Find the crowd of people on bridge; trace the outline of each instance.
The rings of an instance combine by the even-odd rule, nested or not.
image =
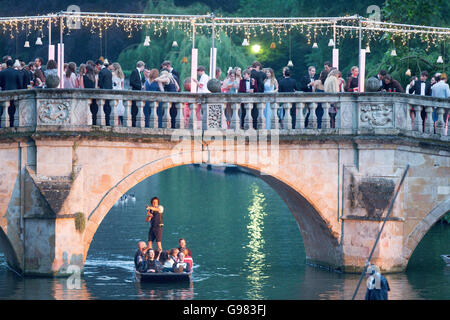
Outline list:
[[[196,84],[198,93],[209,93],[208,82],[212,78],[219,79],[222,93],[265,93],[288,92],[326,92],[331,93],[359,91],[359,67],[353,66],[346,77],[327,60],[323,65],[323,69],[318,73],[315,66],[309,66],[306,74],[298,82],[292,76],[292,72],[289,67],[282,68],[282,78],[276,79],[274,70],[270,67],[264,68],[260,62],[256,61],[246,68],[232,67],[223,76],[221,68],[217,67],[213,77],[207,74],[204,66],[197,66],[197,79],[186,78],[181,84],[180,74],[172,66],[171,61],[163,61],[159,68],[148,69],[143,61],[138,61],[129,78],[129,87],[125,80],[125,76],[120,64],[116,62],[110,64],[108,60],[101,58],[95,61],[91,60],[78,66],[73,61],[64,65],[63,82],[64,88],[90,88],[124,90],[124,89],[167,92],[190,91],[192,81]],[[49,60],[45,66],[41,57],[27,64],[19,60],[13,60],[11,56],[4,56],[0,73],[0,89],[11,90],[47,87],[46,78],[50,75],[58,75],[56,60]],[[422,71],[418,77],[413,76],[404,90],[402,85],[384,70],[380,70],[376,77],[379,81],[379,91],[405,93],[443,98],[450,98],[450,92],[447,75],[443,73],[437,73],[429,79],[428,71]],[[264,111],[267,129],[271,129],[272,108],[267,102]],[[337,111],[336,104],[331,104],[329,109],[330,127],[334,128]],[[117,121],[119,125],[123,123],[124,109],[123,102],[119,101],[117,108]],[[324,110],[319,102],[315,111],[319,129],[321,126]],[[132,126],[136,125],[137,106],[134,101],[131,106]],[[109,124],[109,115],[111,111],[109,101],[105,101],[104,109],[107,126]],[[174,127],[177,110],[174,104],[169,109],[172,122],[170,127]],[[228,127],[230,127],[232,114],[231,105],[227,105],[225,112]],[[148,102],[144,108],[146,128],[149,126],[150,109]],[[91,109],[95,126],[98,107],[94,99]],[[183,110],[186,125],[191,112],[187,103]],[[282,128],[285,109],[279,108],[277,114]],[[157,108],[159,128],[162,124],[162,105]],[[251,111],[255,129],[258,110],[254,106]],[[239,111],[242,128],[246,111],[242,105]],[[15,107],[12,102],[9,112],[11,124],[13,122]],[[290,110],[294,127],[296,107]],[[196,109],[197,122],[201,120],[199,105]],[[447,110],[444,119],[447,128],[449,115]],[[308,126],[309,110],[305,117],[305,126]],[[426,112],[422,110],[421,119],[426,120]],[[437,122],[437,114],[434,110],[433,121]],[[414,120],[414,111],[410,115]]]

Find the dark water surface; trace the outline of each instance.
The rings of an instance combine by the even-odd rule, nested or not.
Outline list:
[[[335,299],[350,299],[359,279],[359,275],[338,274],[314,268],[305,264],[305,251],[299,229],[287,206],[271,187],[257,177],[241,173],[229,174],[213,172],[191,166],[184,166],[171,169],[148,178],[133,188],[137,200],[115,206],[105,218],[96,233],[89,250],[80,289],[69,289],[67,279],[28,278],[22,279],[8,270],[4,257],[0,253],[0,299]],[[163,249],[177,247],[179,237],[184,237],[194,256],[194,272],[192,285],[156,285],[135,283],[133,276],[133,258],[138,240],[147,240],[148,226],[145,221],[145,206],[153,195],[158,195],[165,208],[164,218]],[[414,253],[406,273],[386,276],[391,286],[390,299],[450,299],[450,268],[445,265],[439,255],[450,253],[450,225],[437,224],[426,235]],[[365,290],[365,281],[358,295],[362,300]]]

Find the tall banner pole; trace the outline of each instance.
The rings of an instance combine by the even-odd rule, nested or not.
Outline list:
[[[194,20],[192,25],[193,29],[193,33],[191,63],[191,92],[193,93],[197,92],[197,83],[193,80],[197,78],[198,56],[198,49],[195,48],[195,39],[196,29],[195,20]]]
[[[361,64],[362,60],[362,29],[361,18],[362,17],[358,16],[359,22],[359,51],[358,49],[359,55],[359,71],[360,71],[358,84],[359,92],[363,92],[365,90],[362,90],[362,83],[364,82],[362,76],[362,68]]]
[[[60,80],[60,83],[59,88],[64,88],[63,74],[64,64],[64,53],[63,34],[63,17],[59,13],[60,19],[60,42],[58,45],[58,72]]]
[[[213,79],[215,78],[216,68],[216,58],[215,39],[215,18],[214,13],[211,14],[212,24],[212,45],[210,57],[210,78]]]

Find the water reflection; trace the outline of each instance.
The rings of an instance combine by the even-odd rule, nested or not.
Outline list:
[[[246,264],[247,262],[248,273],[247,277],[250,287],[247,294],[248,299],[263,299],[262,291],[263,287],[263,280],[268,278],[265,271],[266,264],[265,241],[262,234],[264,227],[264,217],[266,216],[265,207],[265,198],[263,193],[261,193],[258,186],[254,182],[251,186],[252,202],[248,209],[249,217],[250,221],[247,226],[249,242],[245,247],[249,249],[247,255]]]
[[[164,284],[144,283],[136,282],[135,286],[139,300],[190,300],[194,299],[194,287],[193,282],[185,283],[172,283]]]

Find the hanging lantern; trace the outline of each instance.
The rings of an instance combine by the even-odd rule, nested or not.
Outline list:
[[[408,77],[412,76],[410,75],[412,74],[410,69],[407,69],[407,71],[405,73],[406,76]]]
[[[330,39],[328,45],[330,47],[334,47],[335,45],[335,43],[333,39]]]
[[[272,42],[270,46],[271,49],[275,49],[276,47],[276,46],[275,42]]]
[[[369,43],[366,47],[366,53],[370,53],[371,52],[370,49]]]
[[[41,37],[37,37],[37,39],[35,43],[37,45],[42,45],[43,44],[42,41]]]
[[[315,41],[312,47],[313,48],[315,49],[318,48],[318,45]]]
[[[397,56],[396,50],[394,48],[391,52],[391,56]]]
[[[443,64],[444,63],[443,59],[444,58],[440,55],[437,60],[436,62],[440,64]]]
[[[292,60],[289,60],[288,64],[286,65],[289,67],[293,67],[294,66]]]
[[[174,40],[172,44],[172,47],[178,47],[178,44],[176,40]]]
[[[150,38],[148,35],[145,37],[144,44],[142,45],[146,46],[150,46]]]
[[[187,57],[183,57],[182,59],[182,63],[185,64],[189,63],[188,62],[188,61]]]
[[[28,40],[26,41],[25,42],[24,47],[27,48],[31,47],[30,46],[30,44]]]
[[[249,46],[249,42],[247,38],[245,38],[242,43],[242,46]]]

